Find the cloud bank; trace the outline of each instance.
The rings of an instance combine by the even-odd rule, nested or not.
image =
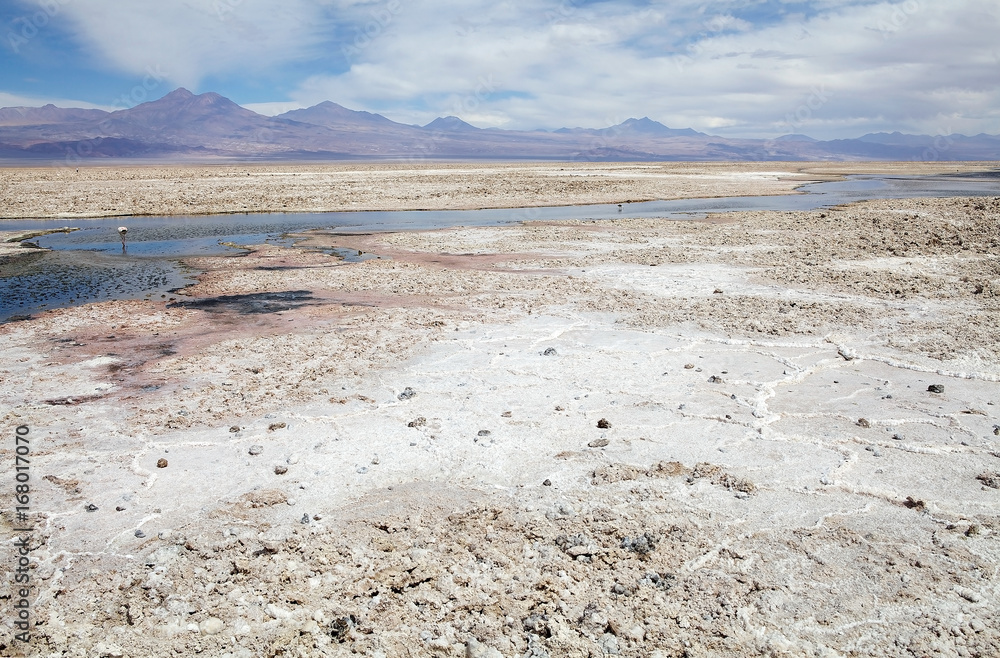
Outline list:
[[[874,131],[1000,133],[1000,45],[1000,3],[990,0],[875,2],[856,0],[724,0],[717,2],[614,1],[356,0],[207,0],[169,1],[53,0],[62,3],[57,20],[98,69],[140,78],[150,67],[160,67],[171,83],[197,90],[217,90],[265,112],[331,100],[352,108],[378,112],[405,123],[425,123],[440,115],[456,115],[476,125],[523,129],[609,126],[631,116],[647,115],[666,124],[730,136],[765,137],[798,132],[822,138],[846,137]]]

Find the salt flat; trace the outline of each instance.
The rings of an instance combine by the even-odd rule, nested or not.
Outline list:
[[[999,200],[958,198],[868,202],[808,213],[755,212],[691,222],[628,219],[351,236],[312,232],[295,248],[259,244],[244,257],[200,259],[206,274],[174,302],[111,302],[55,311],[1,326],[4,427],[32,427],[38,655],[385,655],[497,656],[994,655],[999,652],[1000,332],[997,322]],[[347,264],[321,250],[333,246],[364,250],[384,258]]]

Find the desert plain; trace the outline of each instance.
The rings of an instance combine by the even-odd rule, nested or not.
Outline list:
[[[0,412],[4,543],[0,655],[65,656],[645,656],[998,656],[1000,640],[1000,196],[867,201],[813,211],[732,213],[687,221],[629,218],[390,233],[308,232],[293,246],[247,245],[240,255],[190,259],[199,281],[168,299],[113,301],[59,309],[0,325]],[[856,173],[931,173],[990,170],[991,164],[410,163],[389,165],[180,166],[1,169],[3,218],[65,217],[71,226],[90,217],[145,214],[467,208],[624,202],[663,198],[793,193],[796,185]],[[31,642],[14,642],[15,563],[14,439],[18,426],[30,429]],[[330,254],[332,246],[380,256],[357,263]],[[1,258],[18,258],[17,232],[7,231]]]

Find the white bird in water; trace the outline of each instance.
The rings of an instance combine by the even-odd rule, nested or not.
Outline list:
[[[119,226],[117,230],[121,238],[123,250],[123,253],[126,249],[126,235],[128,231],[128,228],[124,226]]]

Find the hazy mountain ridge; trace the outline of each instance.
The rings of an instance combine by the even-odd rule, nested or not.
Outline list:
[[[670,128],[648,117],[632,118],[605,129],[565,128],[549,132],[481,129],[453,116],[440,117],[424,126],[401,124],[378,114],[348,109],[330,101],[270,117],[253,112],[212,91],[196,95],[181,87],[159,99],[114,112],[49,106],[0,108],[0,156],[9,159],[61,159],[151,157],[206,157],[280,159],[415,158],[501,158],[629,160],[1000,160],[1000,135],[938,136],[872,133],[858,138],[820,141],[799,133],[769,140],[723,138],[684,128]]]

